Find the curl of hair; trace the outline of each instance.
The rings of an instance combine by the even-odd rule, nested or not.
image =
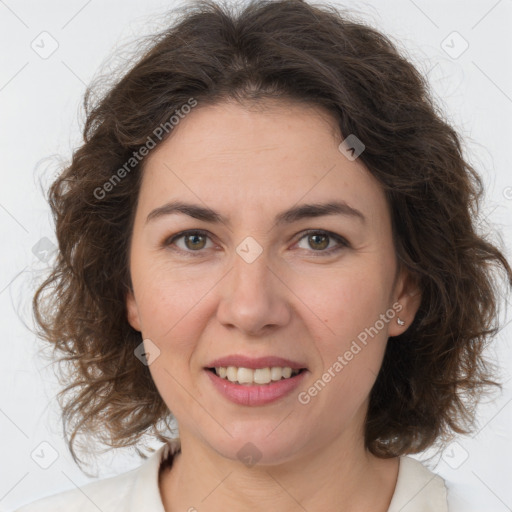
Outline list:
[[[73,448],[77,434],[93,437],[111,447],[134,446],[147,431],[164,441],[169,438],[157,427],[161,421],[167,429],[172,415],[158,393],[147,368],[133,354],[143,337],[127,323],[126,294],[131,288],[128,251],[144,160],[139,161],[120,181],[111,179],[151,136],[155,142],[154,130],[192,97],[202,106],[229,100],[256,104],[263,100],[290,100],[326,109],[336,119],[342,136],[354,134],[367,146],[359,158],[384,187],[390,207],[397,258],[418,280],[423,298],[413,324],[400,336],[389,340],[381,370],[371,392],[365,428],[365,445],[375,456],[388,457],[417,452],[454,433],[469,432],[477,402],[492,381],[491,364],[484,357],[484,348],[498,331],[499,293],[495,271],[502,270],[512,284],[512,270],[500,250],[475,230],[482,187],[480,177],[464,159],[458,134],[438,113],[423,77],[386,36],[328,6],[313,6],[300,0],[252,1],[239,12],[209,1],[189,3],[173,25],[150,39],[150,45],[122,77],[94,101],[95,89],[90,86],[83,100],[86,114],[83,144],[49,190],[49,201],[55,221],[59,250],[56,265],[34,295],[33,306],[40,334],[70,367],[66,388],[60,394],[65,436],[74,459],[79,461]]]

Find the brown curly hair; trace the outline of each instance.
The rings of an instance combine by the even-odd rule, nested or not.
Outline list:
[[[216,104],[228,99],[244,102],[270,99],[293,100],[327,109],[337,121],[342,135],[355,134],[367,147],[359,158],[383,187],[391,208],[393,233],[398,261],[418,278],[423,298],[413,323],[402,335],[389,339],[383,364],[371,393],[365,428],[365,445],[375,456],[386,457],[415,453],[452,434],[470,431],[478,398],[494,383],[493,366],[483,357],[485,346],[499,332],[499,274],[503,273],[507,286],[512,283],[512,270],[497,246],[476,231],[482,185],[477,173],[463,157],[459,136],[437,110],[425,79],[386,36],[330,6],[313,6],[302,0],[252,1],[239,11],[210,1],[198,1],[172,13],[176,22],[149,39],[150,45],[124,75],[98,96],[101,80],[89,87],[84,98],[85,113],[84,142],[74,153],[72,160],[49,189],[49,202],[55,219],[59,250],[54,269],[34,295],[33,305],[40,336],[50,342],[69,372],[61,379],[68,385],[59,393],[65,436],[74,460],[80,462],[73,448],[79,433],[115,448],[136,445],[146,433],[166,442],[173,417],[157,391],[148,368],[133,355],[143,337],[128,324],[125,297],[131,286],[128,261],[128,249],[144,163],[144,158],[105,192],[107,183],[171,115],[193,97],[200,105]]]

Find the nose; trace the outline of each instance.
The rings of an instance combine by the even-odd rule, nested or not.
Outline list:
[[[234,266],[220,284],[221,288],[219,292],[221,296],[217,312],[217,318],[224,326],[230,329],[237,329],[243,334],[252,336],[267,335],[270,330],[275,330],[288,324],[291,318],[291,310],[290,297],[292,293],[286,285],[285,279],[275,270],[270,267],[265,251],[255,260],[249,263],[237,255],[234,259]]]

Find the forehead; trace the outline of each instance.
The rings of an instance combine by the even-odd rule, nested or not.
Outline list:
[[[250,208],[266,208],[270,204],[279,206],[279,210],[303,199],[309,202],[338,199],[353,203],[354,208],[363,209],[370,215],[382,215],[382,208],[387,208],[383,191],[378,183],[359,160],[350,161],[337,149],[342,139],[335,119],[326,110],[308,105],[270,102],[251,108],[232,103],[224,103],[208,106],[198,106],[182,119],[168,138],[150,153],[145,164],[140,198],[143,205],[149,201],[152,207],[169,200],[186,197],[196,202],[201,201],[221,211],[222,207],[240,208],[242,204]]]
[[[212,105],[198,106],[180,120],[167,140],[149,155],[147,166],[159,155],[172,152],[175,159],[184,153],[188,159],[199,160],[211,157],[217,160],[234,159],[238,154],[240,159],[249,154],[253,157],[261,152],[272,151],[274,156],[286,153],[290,159],[298,150],[297,143],[309,141],[307,145],[303,147],[301,153],[309,152],[313,158],[318,158],[318,152],[313,151],[315,145],[328,137],[331,143],[341,138],[335,119],[325,109],[312,105],[288,101],[280,102],[273,100],[267,100],[256,104],[242,105],[231,101]]]

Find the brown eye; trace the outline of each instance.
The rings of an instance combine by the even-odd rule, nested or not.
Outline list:
[[[202,254],[203,249],[207,248],[207,242],[210,238],[206,232],[194,230],[192,231],[185,231],[177,234],[171,237],[164,242],[164,246],[195,256],[194,252],[198,255]]]
[[[200,234],[191,234],[187,235],[184,235],[183,237],[185,241],[185,246],[190,249],[194,250],[196,249],[200,249],[204,248],[206,242],[206,238],[204,235]]]
[[[307,250],[311,248],[310,252],[317,252],[319,256],[324,255],[328,255],[350,246],[348,242],[342,237],[333,233],[325,231],[312,230],[307,232],[299,239],[299,243],[306,238],[308,247],[300,247]],[[333,246],[329,247],[332,241],[336,242]]]
[[[308,235],[308,242],[312,248],[321,250],[326,249],[329,245],[329,238],[327,235],[321,234],[311,234],[313,235]]]

